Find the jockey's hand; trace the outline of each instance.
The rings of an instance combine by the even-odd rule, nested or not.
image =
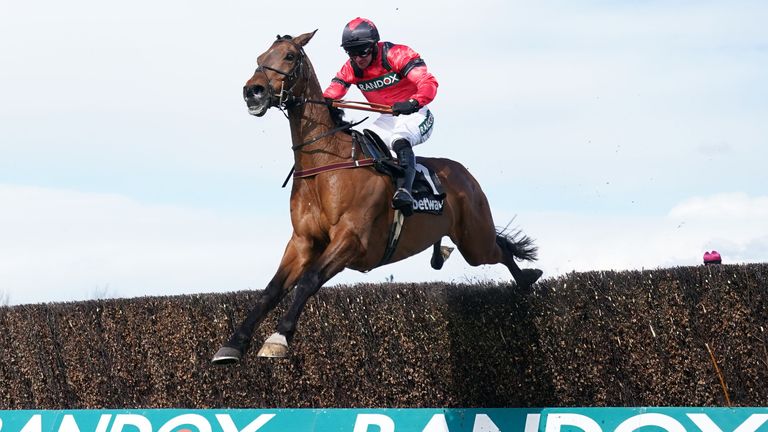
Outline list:
[[[334,101],[334,99],[326,97],[324,97],[325,103],[328,107],[332,107],[332,105]]]
[[[392,113],[396,116],[401,114],[406,115],[411,114],[417,112],[420,108],[419,103],[414,99],[410,99],[407,101],[401,102],[397,102],[392,105]]]

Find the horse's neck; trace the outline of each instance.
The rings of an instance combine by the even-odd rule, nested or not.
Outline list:
[[[297,146],[328,133],[332,129],[336,127],[328,109],[325,105],[313,103],[306,103],[289,109],[289,119],[293,146]],[[348,159],[351,153],[351,147],[348,141],[336,139],[337,133],[323,138],[314,143],[294,151],[295,169],[308,169],[331,163],[338,162],[342,159]],[[318,80],[311,65],[307,59],[308,72],[307,87],[304,93],[304,97],[309,100],[323,100],[322,91]]]

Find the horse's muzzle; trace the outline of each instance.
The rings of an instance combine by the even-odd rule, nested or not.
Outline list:
[[[272,98],[269,91],[268,91],[261,85],[244,86],[243,93],[244,99],[248,108],[249,114],[259,117],[263,116],[270,107],[270,102]]]

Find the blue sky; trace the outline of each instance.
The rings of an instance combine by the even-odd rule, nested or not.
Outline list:
[[[306,49],[320,78],[329,80],[345,59],[339,43],[342,26],[354,16],[366,16],[378,24],[383,39],[410,45],[421,53],[441,85],[432,108],[437,120],[431,140],[415,149],[418,155],[449,157],[465,164],[485,188],[498,225],[513,224],[538,241],[544,277],[585,270],[648,268],[699,264],[704,250],[719,249],[726,262],[763,262],[768,254],[768,175],[764,166],[768,156],[768,30],[768,5],[760,2],[607,2],[603,1],[499,2],[397,2],[340,11],[336,4],[300,1],[284,14],[266,10],[258,2],[234,1],[221,4],[176,1],[119,3],[77,0],[65,4],[46,0],[4,4],[0,22],[0,291],[13,303],[86,299],[94,295],[132,296],[261,289],[273,274],[290,233],[287,190],[279,187],[292,164],[287,123],[278,111],[257,119],[247,114],[240,89],[255,67],[255,59],[277,35],[319,31]],[[380,282],[390,275],[401,281],[509,279],[501,266],[470,267],[457,254],[440,273],[429,269],[427,253],[366,274],[345,271],[330,283]],[[367,114],[348,113],[355,120]]]

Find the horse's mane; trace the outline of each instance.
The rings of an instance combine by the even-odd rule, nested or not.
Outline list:
[[[346,126],[352,123],[343,119],[345,113],[342,109],[334,107],[329,107],[329,111],[332,119],[336,127]]]

